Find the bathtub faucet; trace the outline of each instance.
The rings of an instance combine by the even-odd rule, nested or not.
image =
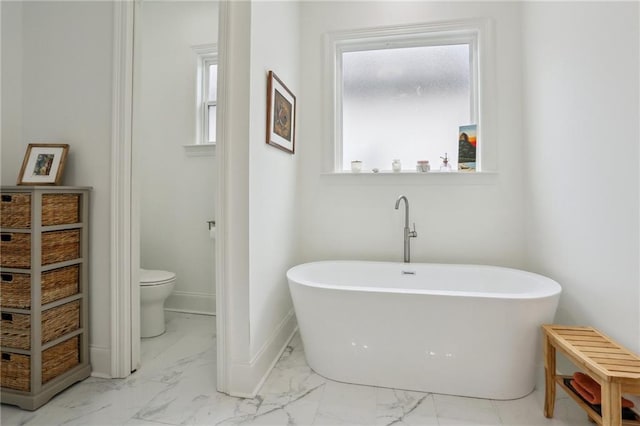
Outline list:
[[[409,203],[407,198],[403,195],[398,198],[395,205],[395,209],[398,210],[401,202],[403,199],[405,203],[405,215],[404,238],[404,262],[409,264],[410,260],[410,238],[417,238],[417,233],[415,229],[415,222],[413,225],[413,231],[410,230],[409,225]]]

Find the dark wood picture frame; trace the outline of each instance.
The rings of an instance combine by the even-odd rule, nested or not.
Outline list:
[[[60,185],[62,178],[69,148],[69,144],[55,144],[36,143],[28,145],[18,178],[17,185]]]
[[[267,128],[266,143],[291,154],[295,154],[296,113],[296,97],[276,75],[273,71],[269,71],[267,83],[267,115],[266,126]]]

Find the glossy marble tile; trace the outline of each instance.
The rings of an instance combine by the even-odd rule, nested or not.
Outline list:
[[[193,414],[204,406],[212,404],[214,397],[216,383],[215,374],[215,362],[202,360],[196,357],[189,357],[169,366],[165,375],[154,376],[148,380],[159,379],[166,387],[159,392],[155,393],[149,401],[136,411],[134,418],[153,421],[160,421],[171,424],[185,424]]]
[[[437,425],[439,424],[433,395],[428,393],[414,392],[383,388],[377,389],[376,408],[376,426],[406,425],[408,426]]]
[[[331,381],[327,381],[319,407],[316,419],[314,424],[319,425],[331,424],[340,425],[372,425],[376,424],[376,396],[378,388],[373,387],[348,384]]]
[[[141,420],[133,418],[122,425],[125,426],[167,426],[167,424],[165,423],[151,422],[152,421]]]
[[[301,340],[298,334],[294,336],[255,398],[235,398],[216,392],[215,317],[167,312],[167,332],[161,336],[143,340],[141,345],[142,367],[126,379],[109,380],[90,378],[67,389],[35,412],[24,411],[12,406],[1,405],[1,426],[34,425],[80,425],[91,426],[114,425],[139,426],[195,425],[210,426],[262,426],[266,425],[287,426],[428,426],[464,425],[469,426],[492,425],[523,426],[592,426],[585,414],[574,402],[559,391],[554,419],[546,419],[543,415],[544,391],[536,391],[521,399],[510,401],[496,401],[365,386],[335,382],[318,375],[307,365]]]
[[[502,424],[497,409],[493,404],[491,400],[443,395],[434,394],[434,398],[439,425],[498,425]]]
[[[151,338],[142,338],[141,343],[141,352],[142,368],[147,368],[156,364],[162,364],[167,362],[167,357],[172,355],[190,355],[203,350],[209,350],[211,359],[215,359],[215,317],[202,315],[188,314],[182,314],[170,311],[165,313],[166,329],[164,334]],[[164,356],[158,362],[154,362],[160,355]]]
[[[146,404],[155,394],[165,391],[169,386],[163,383],[137,379],[132,377],[127,379],[117,380],[94,379],[79,383],[56,397],[48,405],[66,408],[74,413],[74,419],[68,419],[64,424],[75,425],[88,425],[101,424],[118,425],[124,423],[135,415],[141,405]]]

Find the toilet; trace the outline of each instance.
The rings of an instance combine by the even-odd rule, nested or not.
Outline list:
[[[164,306],[165,301],[172,292],[174,288],[176,279],[176,274],[172,272],[157,270],[149,270],[141,269],[140,274],[141,326],[140,332],[142,337],[153,337],[165,333]]]

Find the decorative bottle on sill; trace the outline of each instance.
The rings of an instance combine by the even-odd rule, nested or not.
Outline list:
[[[440,167],[440,172],[451,172],[451,166],[448,159],[447,153],[446,152],[444,157],[440,157],[443,161]]]
[[[392,168],[393,172],[400,172],[401,170],[401,163],[399,159],[394,159],[392,162]]]

